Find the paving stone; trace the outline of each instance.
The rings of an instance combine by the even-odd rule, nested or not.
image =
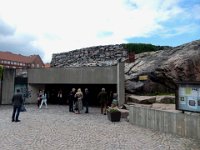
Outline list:
[[[17,123],[11,122],[12,106],[8,106],[0,105],[0,149],[5,150],[76,150],[145,150],[167,150],[171,149],[178,150],[185,150],[189,149],[198,150],[200,149],[200,142],[193,139],[181,138],[182,137],[162,133],[148,129],[138,127],[131,124],[122,118],[120,122],[110,122],[105,115],[100,114],[100,108],[90,108],[90,114],[81,113],[83,114],[76,114],[68,112],[68,106],[56,105],[49,105],[47,109],[38,109],[36,105],[26,105],[27,112],[21,112],[20,116],[21,122]]]

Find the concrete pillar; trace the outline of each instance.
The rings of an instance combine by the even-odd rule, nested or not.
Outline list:
[[[14,89],[15,75],[15,71],[16,73],[15,69],[4,69],[3,74],[2,89],[2,104],[11,104],[12,102],[12,97],[14,93]]]
[[[118,63],[117,68],[117,86],[118,100],[119,105],[123,105],[125,102],[125,88],[124,84],[125,80],[124,73],[124,64],[125,63],[122,62]]]
[[[0,104],[2,104],[2,82],[0,77]]]

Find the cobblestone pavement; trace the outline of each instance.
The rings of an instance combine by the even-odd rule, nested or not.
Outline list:
[[[200,142],[192,139],[183,138],[169,134],[165,134],[135,126],[124,120],[114,123],[109,121],[105,115],[100,115],[100,108],[90,108],[90,114],[76,114],[68,112],[68,106],[51,105],[46,109],[44,108],[39,110],[35,105],[26,105],[27,111],[20,114],[21,122],[17,123],[15,122],[11,122],[12,106],[6,106],[0,105],[0,150],[190,150],[200,150]]]

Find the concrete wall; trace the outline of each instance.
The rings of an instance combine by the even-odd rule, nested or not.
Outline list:
[[[116,84],[117,82],[117,67],[115,66],[111,66],[113,67],[92,67],[72,68],[56,68],[36,69],[29,69],[28,72],[28,83],[31,84],[49,84],[47,83],[60,84],[64,83],[67,84]]]
[[[146,128],[148,128],[159,131],[167,133],[169,133],[185,137],[197,139],[200,139],[200,114],[194,113],[184,113],[184,114],[179,111],[173,112],[158,110],[148,108],[144,108],[136,106],[130,106],[129,113],[129,119],[130,123]]]
[[[36,84],[37,85],[33,84],[29,84],[28,88],[29,90],[30,92],[31,90],[31,97],[30,97],[26,99],[26,103],[37,103],[37,95],[39,91],[39,90],[43,90],[45,88],[44,85],[40,85]]]
[[[4,69],[3,75],[2,88],[2,104],[11,104],[12,97],[14,93],[14,83],[15,73],[15,69]]]

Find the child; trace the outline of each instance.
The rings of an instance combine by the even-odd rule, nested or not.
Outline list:
[[[113,98],[112,102],[111,107],[117,107],[118,105],[117,95],[116,92],[113,96]]]

